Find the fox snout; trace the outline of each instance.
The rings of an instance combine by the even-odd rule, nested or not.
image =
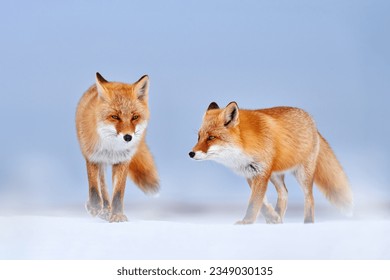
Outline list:
[[[207,159],[207,153],[201,152],[203,151],[197,151],[197,149],[195,153],[195,151],[190,151],[189,153],[189,157],[195,160],[203,160]]]
[[[195,160],[202,160],[206,159],[207,155],[207,147],[201,143],[198,142],[192,149],[189,153],[188,152],[189,157]]]
[[[123,138],[126,142],[130,142],[132,140],[132,136],[128,134],[125,134],[123,137]]]

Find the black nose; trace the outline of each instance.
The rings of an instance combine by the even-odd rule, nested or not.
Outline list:
[[[195,152],[191,151],[190,153],[189,151],[189,155],[192,159],[195,155]]]
[[[128,134],[127,134],[123,136],[123,138],[126,142],[130,142],[132,140],[132,136]]]

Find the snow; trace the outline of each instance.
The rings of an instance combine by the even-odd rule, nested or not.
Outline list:
[[[260,216],[256,224],[243,226],[233,225],[242,213],[241,205],[220,206],[210,205],[189,205],[186,209],[180,205],[162,205],[149,209],[135,204],[126,211],[130,222],[113,224],[88,216],[80,205],[62,213],[50,211],[8,214],[0,216],[0,259],[56,259],[60,260],[67,259],[135,259],[149,260],[158,259],[277,259],[390,259],[390,219],[385,215],[376,219],[365,217],[345,218],[338,213],[326,214],[330,208],[319,208],[316,224],[303,224],[301,211],[292,209],[286,217],[285,223],[280,225],[267,225]]]

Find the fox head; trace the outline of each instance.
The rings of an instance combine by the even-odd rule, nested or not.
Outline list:
[[[96,73],[96,87],[98,95],[98,107],[96,111],[98,132],[101,138],[107,141],[111,141],[113,145],[117,144],[121,147],[124,144],[140,140],[143,136],[149,118],[148,99],[149,79],[147,75],[142,76],[138,81],[132,84],[128,84],[116,82],[109,82],[102,77],[99,73]]]
[[[198,134],[198,141],[189,154],[190,157],[196,160],[210,160],[221,161],[235,153],[234,151],[238,150],[241,146],[240,134],[238,126],[239,122],[239,109],[236,102],[229,103],[224,109],[220,109],[218,105],[214,102],[212,102],[207,109],[204,115],[202,124]]]

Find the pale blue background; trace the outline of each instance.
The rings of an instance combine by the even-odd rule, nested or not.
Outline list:
[[[349,177],[358,201],[388,202],[390,198],[389,181],[389,145],[390,31],[390,1],[304,1],[99,1],[85,1],[1,1],[0,18],[0,118],[1,122],[0,155],[0,199],[2,211],[28,206],[37,208],[46,206],[81,205],[87,197],[86,172],[75,134],[74,119],[75,109],[80,96],[94,81],[95,72],[99,71],[106,79],[134,83],[142,74],[148,74],[151,80],[150,97],[151,117],[147,140],[156,160],[160,174],[162,191],[159,200],[200,202],[205,201],[245,201],[250,192],[244,180],[222,166],[209,162],[193,162],[187,154],[195,143],[202,116],[209,103],[214,100],[222,106],[235,99],[241,108],[260,108],[280,105],[297,106],[309,111],[316,120],[320,131],[331,144]],[[289,180],[290,203],[302,203],[301,191],[294,180]],[[126,201],[147,200],[129,181],[126,196]]]

